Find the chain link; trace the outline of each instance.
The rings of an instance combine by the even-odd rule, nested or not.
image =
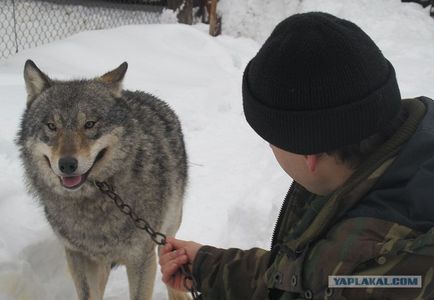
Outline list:
[[[94,181],[94,183],[99,190],[104,194],[113,200],[115,204],[119,209],[122,213],[130,217],[133,221],[136,227],[147,232],[150,236],[153,241],[158,245],[163,246],[166,244],[166,235],[162,233],[155,231],[150,225],[147,221],[137,216],[129,205],[125,203],[119,195],[115,193],[113,187],[106,182]],[[181,267],[181,272],[184,277],[184,286],[191,294],[194,300],[198,300],[203,299],[197,290],[197,283],[191,272],[189,271],[187,263]],[[191,285],[188,283],[191,282]]]

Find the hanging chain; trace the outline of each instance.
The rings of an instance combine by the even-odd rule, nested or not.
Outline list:
[[[93,181],[94,183],[99,190],[104,194],[113,200],[115,204],[119,209],[123,213],[131,218],[137,228],[144,230],[149,234],[151,238],[157,245],[164,246],[166,243],[166,235],[162,233],[155,231],[150,225],[147,221],[139,217],[128,204],[125,203],[119,195],[115,193],[113,187],[106,182]],[[197,290],[197,283],[189,269],[187,263],[181,267],[182,274],[184,277],[184,286],[191,294],[194,300],[198,300],[203,299]],[[192,283],[189,286],[189,280]]]

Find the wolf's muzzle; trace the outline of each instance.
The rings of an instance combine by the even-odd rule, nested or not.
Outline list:
[[[75,158],[71,157],[66,157],[59,160],[59,168],[62,172],[69,176],[60,176],[60,180],[62,184],[65,188],[72,189],[76,189],[80,186],[86,181],[89,174],[97,162],[101,160],[106,152],[108,148],[103,148],[97,155],[92,165],[85,174],[78,175],[72,175],[76,170],[78,166],[78,162]]]

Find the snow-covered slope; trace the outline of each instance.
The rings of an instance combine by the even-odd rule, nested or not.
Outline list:
[[[371,35],[395,66],[404,96],[434,95],[434,73],[431,68],[434,64],[434,20],[428,17],[426,11],[413,4],[401,4],[399,0],[374,1],[362,0],[334,1],[330,0],[278,1],[244,1],[256,12],[250,24],[257,31],[246,32],[243,24],[230,23],[237,16],[243,22],[247,22],[242,6],[236,6],[242,1],[234,1],[231,14],[227,10],[228,0],[222,0],[222,9],[227,12],[225,33],[237,36],[237,32],[257,39],[224,35],[217,38],[208,37],[205,26],[161,25],[128,26],[116,29],[81,33],[65,40],[23,52],[0,64],[0,169],[0,285],[0,300],[13,299],[33,299],[38,300],[75,299],[73,286],[66,269],[63,251],[46,222],[41,209],[26,191],[22,178],[22,170],[13,141],[25,103],[25,93],[22,71],[25,60],[30,57],[47,73],[58,79],[96,76],[119,65],[122,61],[128,61],[129,67],[125,81],[125,88],[143,90],[156,95],[169,103],[179,115],[184,129],[190,164],[190,182],[185,204],[184,219],[178,237],[225,247],[268,247],[273,226],[281,202],[291,181],[277,165],[267,144],[257,137],[244,120],[241,103],[241,77],[244,66],[259,48],[261,42],[276,23],[291,13],[312,10],[324,10],[352,20],[357,23]],[[127,299],[128,290],[124,268],[119,268],[110,276],[105,299]],[[167,299],[158,274],[154,299]]]
[[[219,0],[219,10],[223,17],[223,32],[235,36],[249,37],[262,44],[269,35],[277,23],[291,14],[313,11],[323,11],[350,20],[358,25],[369,34],[382,50],[386,57],[394,64],[403,97],[412,97],[416,95],[430,94],[434,72],[432,63],[434,59],[434,18],[429,17],[429,7],[424,9],[421,5],[414,3],[403,3],[399,0],[347,0],[343,1],[335,0],[245,0],[241,1]]]

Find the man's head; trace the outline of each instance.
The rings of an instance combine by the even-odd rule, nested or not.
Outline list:
[[[372,137],[377,135],[397,118],[400,109],[401,99],[393,67],[370,38],[358,27],[350,22],[325,13],[314,12],[291,16],[279,24],[257,54],[246,67],[243,80],[243,102],[246,119],[253,129],[263,138],[272,145],[275,154],[282,166],[282,153],[278,149],[290,154],[287,158],[293,162],[284,168],[295,180],[302,184],[296,177],[300,172],[306,172],[311,175],[314,169],[319,177],[323,177],[320,170],[330,170],[323,175],[331,177],[335,167],[343,167],[342,175],[348,175],[345,169],[352,170],[360,163],[356,160],[351,163],[345,158],[348,149],[357,154],[357,147],[363,146],[365,140],[373,141]],[[311,178],[315,186],[321,186],[320,178]],[[305,159],[303,164],[297,164],[292,158]],[[337,163],[324,169],[322,163]],[[380,143],[376,141],[370,148],[374,149]],[[359,153],[359,158],[363,159],[366,153]],[[302,165],[307,167],[301,171]],[[309,182],[303,186],[308,188]]]
[[[407,116],[407,112],[403,109],[394,120],[387,126],[378,132],[359,142],[330,151],[324,153],[303,155],[289,152],[270,144],[273,153],[283,170],[292,178],[311,192],[320,195],[326,195],[332,192],[344,183],[361,164],[368,157],[373,153],[388,139],[392,136],[405,120]]]

